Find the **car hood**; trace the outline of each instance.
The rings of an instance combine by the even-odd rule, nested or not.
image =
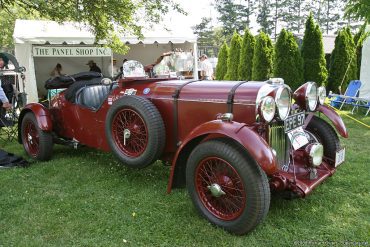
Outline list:
[[[155,83],[152,88],[152,97],[171,98],[178,92],[178,97],[180,100],[216,102],[227,102],[229,96],[232,90],[237,84],[242,83],[239,81],[199,81],[177,80],[170,81],[164,81]],[[255,104],[258,93],[261,87],[268,83],[264,82],[250,81],[251,82],[246,82],[237,87],[235,91],[234,103]]]

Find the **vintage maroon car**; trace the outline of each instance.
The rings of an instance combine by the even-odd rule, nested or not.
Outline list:
[[[109,79],[103,79],[101,84],[80,83],[80,87],[75,87],[72,99],[69,88],[52,99],[49,107],[36,103],[28,104],[21,113],[19,120],[19,141],[31,157],[41,160],[49,160],[52,155],[53,143],[71,144],[76,148],[82,145],[114,153],[124,165],[134,168],[144,168],[158,159],[171,162],[171,173],[168,185],[168,192],[175,187],[186,186],[198,212],[212,223],[236,234],[244,234],[252,230],[266,217],[270,202],[270,190],[285,192],[297,197],[305,197],[316,187],[335,172],[337,167],[344,161],[344,148],[341,147],[337,133],[346,138],[348,134],[342,120],[333,110],[324,105],[325,88],[316,86],[315,82],[307,82],[294,92],[280,79],[272,79],[264,82],[248,81],[212,81],[168,79],[122,78],[112,83]],[[331,121],[331,125],[320,117],[321,113]]]

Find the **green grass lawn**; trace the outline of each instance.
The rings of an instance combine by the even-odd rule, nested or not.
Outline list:
[[[53,159],[48,162],[35,162],[28,168],[0,169],[0,246],[165,246],[283,246],[299,244],[315,246],[352,246],[353,242],[370,245],[370,129],[355,122],[348,118],[344,119],[350,134],[350,139],[342,139],[342,143],[346,146],[346,163],[339,168],[336,174],[319,187],[306,199],[285,200],[273,195],[267,219],[252,232],[244,236],[235,236],[213,226],[207,220],[200,218],[195,210],[185,189],[178,189],[166,195],[166,188],[169,175],[169,167],[159,162],[143,170],[132,170],[120,165],[112,155],[86,148],[75,150],[60,145],[55,146]],[[7,143],[1,142],[1,148],[26,157],[23,147],[15,142]],[[370,126],[370,117],[355,116]]]

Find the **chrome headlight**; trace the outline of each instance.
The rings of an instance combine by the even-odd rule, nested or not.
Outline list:
[[[270,96],[265,96],[261,101],[259,108],[259,113],[264,121],[269,122],[274,118],[276,107],[275,100]]]
[[[305,149],[309,156],[309,161],[312,166],[315,167],[319,166],[322,162],[324,150],[323,151],[323,147],[320,143],[316,143],[314,144],[309,144]]]
[[[309,82],[309,83],[306,90],[305,99],[306,97],[306,102],[308,110],[313,111],[316,109],[318,98],[317,91],[317,87],[315,82]]]
[[[278,115],[281,120],[285,120],[289,115],[291,107],[291,95],[288,88],[284,87],[280,87],[282,88],[279,88],[276,94],[275,100],[277,109],[278,111]]]
[[[318,99],[320,104],[323,105],[325,101],[326,95],[326,90],[324,86],[322,86],[318,88]]]

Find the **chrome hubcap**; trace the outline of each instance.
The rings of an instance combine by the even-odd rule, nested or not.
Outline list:
[[[27,138],[30,143],[32,144],[33,143],[32,139],[33,139],[31,135],[29,134],[27,134]]]
[[[219,197],[226,194],[222,189],[220,185],[216,183],[213,184],[209,186],[207,186],[207,187],[210,191],[213,196],[215,197]]]
[[[130,130],[128,129],[124,129],[124,145],[126,145],[126,140],[130,138],[131,134]]]

